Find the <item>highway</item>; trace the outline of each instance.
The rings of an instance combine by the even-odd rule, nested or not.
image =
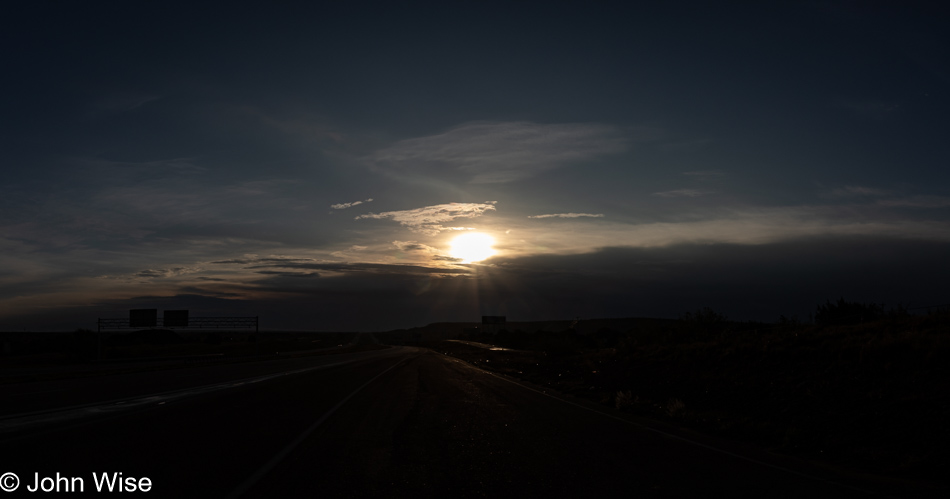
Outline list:
[[[602,406],[571,399],[514,380],[498,376],[424,348],[394,347],[375,351],[0,385],[4,405],[0,414],[0,473],[15,472],[21,482],[16,494],[26,496],[36,477],[80,477],[85,494],[95,490],[92,473],[122,473],[123,478],[148,478],[150,497],[788,497],[924,497],[931,492],[884,480],[838,472],[634,418]]]

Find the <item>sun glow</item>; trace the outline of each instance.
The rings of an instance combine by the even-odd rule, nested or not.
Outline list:
[[[490,257],[496,253],[492,246],[496,242],[491,236],[481,233],[465,233],[453,239],[450,244],[451,248],[449,252],[452,257],[461,259],[463,263],[470,263],[480,261]]]

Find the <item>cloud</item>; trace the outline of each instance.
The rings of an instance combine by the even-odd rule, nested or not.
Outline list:
[[[462,124],[443,133],[400,141],[365,158],[368,162],[383,171],[394,173],[426,173],[443,176],[446,169],[466,175],[471,183],[506,183],[534,176],[541,172],[572,163],[588,161],[601,156],[624,152],[633,142],[655,139],[657,131],[646,129],[628,131],[608,125],[575,123],[569,124],[542,124],[530,122],[494,122],[482,121]]]
[[[310,140],[315,139],[324,143],[333,143],[337,144],[344,143],[347,139],[347,135],[341,131],[335,126],[328,123],[324,117],[313,115],[301,114],[298,107],[293,115],[289,115],[261,109],[250,106],[239,106],[230,109],[239,117],[248,117],[256,121],[261,125],[292,135],[304,137]]]
[[[357,216],[355,220],[366,219],[391,219],[407,227],[414,232],[430,235],[434,235],[444,230],[463,230],[467,228],[451,227],[444,227],[440,224],[459,218],[472,218],[481,216],[487,211],[494,211],[496,201],[487,201],[483,203],[452,203],[429,206],[415,209],[377,213],[370,213]]]
[[[542,254],[576,254],[607,246],[661,247],[679,244],[733,244],[756,245],[830,235],[845,236],[871,236],[883,238],[950,241],[950,226],[946,222],[934,220],[915,220],[896,209],[873,204],[855,205],[842,205],[728,209],[707,208],[662,220],[633,220],[612,216],[593,223],[585,219],[560,219],[557,230],[552,230],[548,224],[525,221],[523,225],[516,226],[517,236],[504,238],[505,256],[520,256]]]
[[[896,198],[879,200],[877,203],[882,206],[897,207],[930,208],[937,208],[950,207],[950,197],[937,196],[931,195],[919,195],[902,198]]]
[[[127,93],[114,95],[101,99],[93,105],[93,115],[104,114],[116,114],[123,113],[135,110],[150,102],[158,100],[162,97],[157,95]]]
[[[896,196],[894,192],[882,189],[864,186],[850,185],[832,190],[829,197],[838,198],[878,198],[874,203],[879,206],[890,207],[933,208],[941,208],[950,206],[950,197],[934,195],[922,195]]]
[[[430,267],[422,265],[400,264],[372,263],[328,262],[304,263],[291,263],[272,263],[247,267],[250,270],[273,268],[282,268],[347,273],[388,274],[411,275],[465,274],[471,273],[469,269]]]
[[[342,250],[336,251],[329,253],[333,256],[338,258],[347,259],[351,257],[353,253],[356,253],[364,251],[369,248],[368,246],[358,245],[352,245],[347,248]]]
[[[528,218],[536,219],[553,218],[571,218],[590,217],[597,218],[604,217],[604,214],[575,213],[557,213],[553,214],[532,215],[527,217]]]
[[[289,272],[283,271],[263,270],[259,270],[254,273],[265,275],[271,275],[283,277],[302,278],[313,278],[320,277],[320,274],[316,272]]]
[[[292,180],[278,179],[239,182],[226,185],[209,186],[177,175],[158,178],[142,182],[131,182],[95,193],[90,201],[97,215],[106,214],[109,218],[155,229],[160,226],[193,226],[199,224],[205,227],[212,225],[236,226],[233,220],[238,219],[247,224],[264,219],[267,211],[292,209],[300,206],[300,202],[286,191],[296,183]],[[234,231],[235,235],[244,235],[247,231]]]
[[[664,197],[697,197],[701,196],[705,193],[699,190],[693,189],[679,189],[677,190],[673,190],[653,193],[653,195]]]
[[[245,258],[212,261],[211,264],[240,264],[242,265],[277,262],[313,262],[318,260],[311,258],[304,258],[285,256],[274,255],[262,258],[255,255],[249,255]]]
[[[310,271],[310,277],[318,277],[315,271],[335,273],[394,274],[417,275],[450,274],[468,274],[468,270],[451,269],[406,263],[350,262],[323,261],[311,258],[271,257],[269,258],[249,258],[222,260],[211,262],[215,264],[230,265],[236,264],[241,265],[244,270],[252,271],[257,274],[292,277],[302,277],[301,271]],[[441,251],[433,247],[412,241],[394,241],[393,244],[404,251],[436,253]]]
[[[878,196],[889,194],[887,191],[880,189],[863,186],[848,185],[841,188],[834,189],[831,194],[837,197]]]
[[[199,296],[203,298],[213,297],[216,298],[226,298],[224,299],[235,298],[239,299],[244,297],[240,292],[230,292],[197,287],[195,286],[183,286],[177,289],[179,293]]]
[[[666,151],[672,151],[693,149],[705,147],[715,142],[711,139],[695,139],[693,140],[687,140],[666,142],[659,145],[659,149]]]
[[[97,300],[95,314],[86,306],[66,310],[20,311],[4,324],[61,324],[59,329],[68,330],[94,323],[96,316],[123,316],[131,308],[189,309],[203,316],[257,315],[270,329],[316,327],[323,330],[385,330],[443,321],[478,321],[482,315],[507,315],[510,321],[543,320],[561,317],[676,317],[686,311],[708,306],[734,319],[775,321],[780,314],[808,317],[818,303],[837,298],[875,303],[927,305],[946,295],[944,283],[950,278],[950,267],[944,265],[950,244],[885,238],[828,236],[754,246],[725,244],[683,244],[661,248],[605,248],[582,254],[495,258],[495,265],[480,267],[478,275],[460,267],[457,274],[420,273],[417,267],[378,267],[380,271],[354,265],[332,278],[304,278],[292,275],[265,274],[240,296],[231,288],[184,287],[166,296],[132,294],[130,299]]]
[[[485,279],[497,284],[494,302],[507,304],[509,318],[525,316],[543,310],[550,317],[559,316],[558,311],[572,310],[571,315],[589,316],[674,316],[707,305],[737,319],[776,320],[779,314],[807,316],[818,303],[844,295],[847,299],[889,304],[906,303],[929,304],[946,295],[938,279],[950,278],[950,268],[941,264],[950,248],[950,241],[941,242],[893,239],[888,237],[823,235],[815,237],[757,245],[731,244],[681,244],[659,248],[605,248],[578,255],[538,255],[516,258],[495,258],[494,266],[481,269]]]
[[[844,102],[839,105],[850,110],[859,116],[878,120],[882,120],[901,110],[901,103],[890,101],[861,101],[857,102],[854,101],[850,102]]]
[[[117,183],[138,182],[148,178],[160,178],[166,176],[170,171],[176,175],[196,175],[206,173],[208,168],[198,164],[199,157],[174,157],[166,159],[143,161],[117,161],[99,158],[79,158],[75,161],[100,176],[107,177],[107,181]]]
[[[401,251],[408,252],[419,252],[438,253],[439,249],[414,241],[398,241],[392,241],[392,244]]]
[[[55,246],[108,250],[116,244],[135,248],[136,255],[122,271],[130,273],[152,265],[170,266],[165,257],[169,251],[195,252],[209,250],[211,245],[227,243],[233,248],[237,239],[250,246],[275,242],[283,244],[320,244],[323,234],[299,230],[298,218],[309,202],[296,194],[293,182],[284,180],[223,183],[207,174],[206,169],[187,158],[135,163],[88,160],[72,160],[78,173],[59,177],[63,181],[45,191],[24,189],[21,195],[6,196],[0,208],[0,222],[5,236],[29,240],[48,248]],[[156,254],[147,256],[142,253],[154,250]]]
[[[703,171],[694,171],[682,172],[681,174],[685,176],[701,177],[716,176],[720,176],[725,175],[723,171],[717,170],[705,170]]]
[[[176,267],[172,268],[146,269],[133,274],[133,277],[146,278],[165,278],[194,273],[202,271],[202,269],[198,267]]]
[[[329,207],[335,210],[340,210],[350,208],[364,203],[368,203],[373,201],[373,197],[365,200],[345,203],[334,204]]]

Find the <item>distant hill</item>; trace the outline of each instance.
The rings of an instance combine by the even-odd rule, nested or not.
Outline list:
[[[566,319],[535,321],[516,321],[508,322],[503,326],[498,326],[498,330],[506,330],[510,332],[558,332],[573,329],[579,334],[591,334],[596,332],[611,331],[619,333],[626,332],[647,326],[654,326],[659,323],[673,323],[677,320],[635,317],[633,318],[605,318],[574,320]],[[419,327],[394,330],[377,333],[382,338],[394,341],[430,341],[442,339],[456,339],[466,332],[480,332],[484,330],[484,326],[480,322],[438,322]]]

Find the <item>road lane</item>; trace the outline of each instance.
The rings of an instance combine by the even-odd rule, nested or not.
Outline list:
[[[149,476],[154,484],[151,496],[170,497],[192,496],[224,497],[237,490],[247,497],[580,497],[874,497],[881,492],[901,492],[896,485],[879,482],[865,483],[852,477],[814,479],[639,428],[607,409],[608,416],[563,402],[427,350],[399,348],[348,364],[279,378],[111,416],[51,427],[42,432],[0,441],[4,451],[1,471],[14,471],[25,477],[36,471],[90,477],[93,471],[121,471],[126,476]],[[923,497],[917,488],[903,496]]]
[[[856,490],[853,486],[806,477],[674,439],[533,392],[468,366],[429,352],[411,360],[353,400],[345,418],[334,418],[247,495],[252,497],[281,496],[305,496],[316,491],[326,496],[471,497],[845,497],[872,497],[883,489]]]
[[[249,489],[254,487],[275,468],[281,465],[285,458],[294,451],[317,429],[328,419],[332,416],[352,398],[377,379],[400,365],[404,360],[399,360],[375,376],[358,387],[325,413],[299,435],[259,468],[243,482],[236,487],[228,496],[235,498],[245,495]]]

